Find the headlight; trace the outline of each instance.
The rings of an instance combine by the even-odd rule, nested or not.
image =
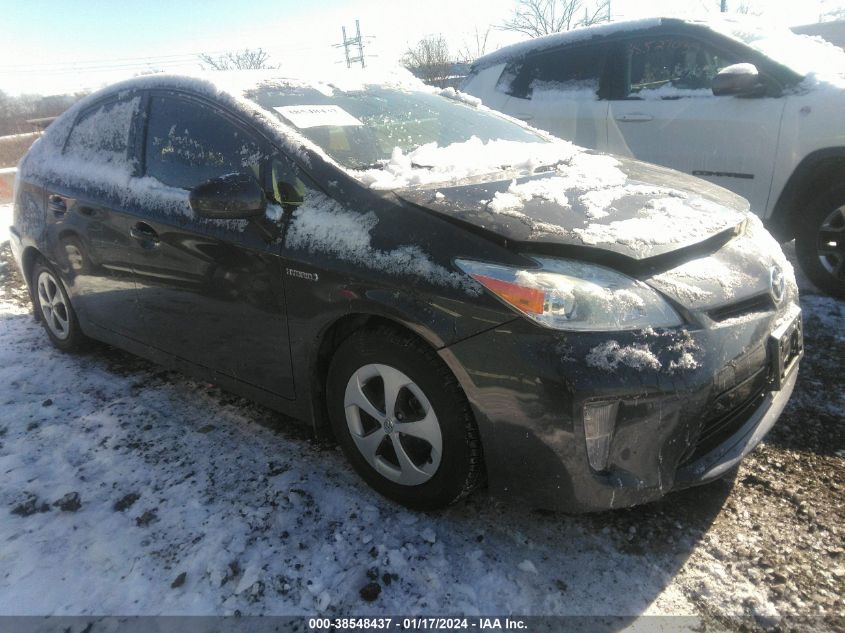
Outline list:
[[[674,309],[653,289],[641,282],[602,266],[564,259],[534,258],[539,268],[521,269],[467,260],[456,260],[455,264],[505,303],[543,326],[560,330],[589,331],[610,331],[679,326],[684,322]]]

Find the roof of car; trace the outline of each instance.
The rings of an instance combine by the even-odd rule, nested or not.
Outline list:
[[[594,38],[605,37],[619,33],[639,31],[658,27],[667,24],[687,25],[708,28],[729,36],[729,29],[724,29],[726,25],[751,25],[759,28],[760,24],[754,25],[752,19],[733,16],[729,17],[719,16],[718,18],[670,17],[655,17],[633,20],[625,20],[603,24],[576,28],[572,30],[526,40],[506,46],[477,59],[474,64],[474,68],[483,68],[521,58],[528,54],[538,52],[546,49],[590,40]]]
[[[619,32],[641,30],[657,27],[663,23],[665,18],[656,17],[651,18],[613,22],[586,27],[580,27],[569,31],[557,33],[518,42],[501,48],[477,59],[474,65],[478,67],[485,67],[509,61],[527,54],[554,47],[588,40],[598,37],[604,37]]]

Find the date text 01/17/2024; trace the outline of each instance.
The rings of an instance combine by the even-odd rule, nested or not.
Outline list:
[[[482,617],[476,618],[454,618],[420,617],[404,618],[375,617],[371,618],[309,618],[308,623],[308,628],[315,631],[346,630],[429,630],[437,631],[448,630],[526,630],[526,624],[522,619],[508,618]]]

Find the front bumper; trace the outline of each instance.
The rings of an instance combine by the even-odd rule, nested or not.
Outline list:
[[[782,313],[761,315],[733,325],[678,332],[563,333],[543,330],[519,319],[441,350],[441,355],[460,380],[474,411],[482,440],[491,494],[536,507],[574,512],[598,511],[654,501],[671,491],[713,481],[729,471],[762,440],[785,408],[796,382],[800,353],[774,381],[770,335]],[[595,401],[620,403],[605,469],[597,472],[589,463],[583,417],[584,405]],[[614,349],[631,349],[649,353],[658,360],[644,363],[634,354],[629,364],[610,365],[592,362],[596,350],[610,343]]]

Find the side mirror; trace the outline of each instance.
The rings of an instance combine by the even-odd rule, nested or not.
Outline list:
[[[766,90],[765,84],[761,81],[758,69],[751,63],[740,63],[723,68],[712,81],[712,91],[715,96],[728,96],[751,97],[762,96]]]
[[[244,174],[228,174],[202,183],[193,188],[190,192],[189,199],[192,210],[201,217],[216,219],[241,219],[263,215],[266,209],[267,201],[262,187],[252,175]]]

